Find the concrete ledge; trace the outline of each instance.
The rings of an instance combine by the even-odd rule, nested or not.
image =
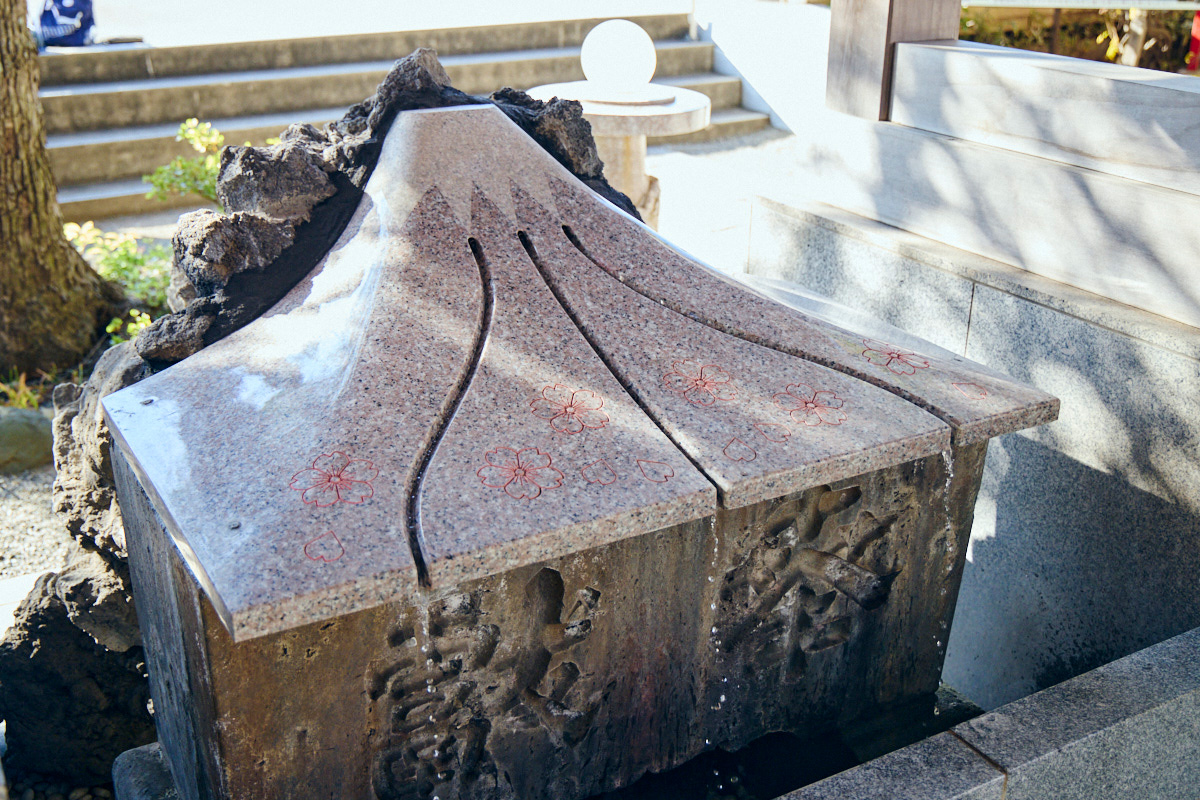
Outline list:
[[[790,279],[836,300],[846,301],[848,292],[860,297],[867,281],[882,285],[891,293],[895,288],[889,269],[882,263],[889,258],[870,259],[871,270],[886,270],[873,276],[858,274],[863,283],[856,285],[836,281],[822,261],[836,258],[838,268],[849,267],[848,258],[829,253],[827,245],[809,230],[815,228],[888,252],[895,257],[923,264],[1038,304],[1193,359],[1200,359],[1200,329],[1188,325],[933,239],[821,203],[796,206],[760,197],[753,206],[749,269],[752,274]],[[962,350],[942,343],[946,339],[891,319],[885,307],[867,310],[917,335],[953,350]]]
[[[1028,154],[1191,193],[1200,192],[1200,140],[1193,127],[1200,108],[1200,83],[1187,76],[965,41],[899,43],[895,53],[895,81],[890,120],[903,125]]]
[[[1157,800],[1193,797],[1200,782],[1200,629],[1195,629],[955,727],[952,731],[892,753],[788,795],[786,800],[829,800],[849,798],[1011,800]]]

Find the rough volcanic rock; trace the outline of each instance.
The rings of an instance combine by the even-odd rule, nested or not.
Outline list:
[[[562,164],[580,178],[601,178],[603,173],[603,164],[599,158],[589,122],[583,117],[581,105],[576,101],[553,98],[550,102],[537,100],[522,92],[508,87],[491,94],[491,100]]]
[[[226,217],[207,208],[181,216],[173,238],[174,260],[195,287],[198,294],[214,294],[226,285],[232,275],[250,270],[260,270],[268,266],[294,241],[294,228],[254,214],[238,212]]]
[[[179,800],[179,795],[160,745],[157,742],[125,752],[118,757],[113,766],[113,781],[117,795],[123,800]]]
[[[140,356],[153,365],[161,363],[170,364],[181,360],[204,348],[204,335],[212,324],[216,315],[210,310],[211,304],[204,299],[190,301],[181,312],[161,317],[141,332],[135,341],[135,348]]]
[[[227,147],[222,151],[218,187],[218,199],[228,212],[245,212],[276,222],[300,223],[308,221],[313,207],[336,192],[333,182],[325,172],[325,165],[317,153],[293,140],[281,141],[278,145],[260,148],[243,146]]]
[[[131,647],[122,653],[109,650],[72,622],[69,608],[59,595],[56,574],[43,575],[16,612],[15,623],[0,643],[0,716],[6,720],[7,764],[14,772],[49,773],[82,783],[106,783],[114,757],[125,750],[154,740],[153,722],[147,707],[149,696],[141,647]],[[69,591],[79,593],[78,584]]]
[[[127,562],[78,542],[68,557],[68,562],[55,581],[55,591],[66,607],[71,621],[109,651],[123,653],[141,644],[141,636],[135,609]]]
[[[574,174],[611,202],[637,217],[633,203],[606,183],[590,128],[578,103],[558,99],[545,103],[508,88],[485,99],[456,90],[432,50],[419,49],[396,63],[372,96],[350,108],[343,118],[320,129],[308,124],[290,126],[273,147],[228,147],[222,157],[217,192],[232,216],[203,211],[182,217],[175,239],[174,265],[195,287],[197,302],[208,298],[202,313],[191,306],[141,333],[138,349],[158,370],[195,352],[199,341],[209,345],[257,318],[313,269],[343,231],[358,204],[392,122],[399,111],[493,103]]]
[[[65,383],[55,388],[54,456],[57,475],[54,486],[54,508],[61,514],[68,529],[75,538],[89,540],[99,549],[124,557],[124,534],[114,486],[110,451],[112,444],[99,402],[107,394],[133,384],[150,374],[150,367],[136,352],[132,343],[126,342],[110,349],[102,356],[84,388]]]
[[[170,311],[175,312],[184,310],[189,302],[197,297],[196,290],[181,269],[172,263],[169,269],[170,279],[166,294],[167,304]]]

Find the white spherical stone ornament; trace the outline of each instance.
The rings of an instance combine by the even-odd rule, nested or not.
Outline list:
[[[617,92],[635,92],[649,83],[654,74],[656,65],[656,53],[653,41],[643,29],[631,21],[618,19],[606,21],[597,26],[587,35],[582,46],[581,60],[584,74],[588,80],[607,90]]]

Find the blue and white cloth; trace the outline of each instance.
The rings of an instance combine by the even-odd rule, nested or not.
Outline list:
[[[81,46],[91,44],[95,24],[92,5],[92,0],[46,0],[40,18],[40,44],[47,46]]]

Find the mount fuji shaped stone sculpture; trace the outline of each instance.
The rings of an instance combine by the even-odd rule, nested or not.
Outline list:
[[[589,189],[492,104],[399,112],[349,225],[313,271],[261,317],[179,363],[103,400],[121,454],[117,473],[162,745],[182,798],[576,798],[619,786],[713,746],[736,747],[770,730],[807,730],[936,689],[987,438],[1054,419],[1058,401],[961,358],[927,355],[845,330],[785,307],[693,261]]]

